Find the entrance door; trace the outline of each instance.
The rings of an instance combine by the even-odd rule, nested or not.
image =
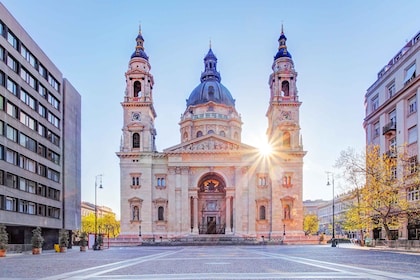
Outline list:
[[[216,234],[216,217],[214,216],[208,216],[207,219],[207,232],[205,233],[210,234]]]

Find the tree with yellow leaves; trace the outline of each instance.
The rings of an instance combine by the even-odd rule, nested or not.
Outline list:
[[[98,217],[97,219],[98,233],[107,234],[111,237],[117,237],[120,232],[120,222],[115,219],[115,215],[111,214],[106,214],[102,217]],[[95,233],[95,214],[93,213],[88,214],[90,215],[84,216],[82,217],[81,221],[82,227],[82,231],[89,233]]]
[[[336,167],[340,168],[344,177],[353,187],[353,204],[349,209],[346,216],[345,228],[349,229],[358,230],[363,239],[364,230],[369,230],[375,228],[383,228],[385,231],[385,239],[392,239],[391,228],[399,226],[400,220],[407,212],[408,206],[404,191],[407,185],[411,183],[413,174],[409,164],[410,160],[403,146],[400,150],[395,148],[384,154],[380,154],[380,149],[377,145],[368,146],[364,154],[358,153],[351,149],[342,152],[336,163]]]
[[[319,229],[319,221],[317,215],[311,214],[307,214],[309,215],[305,215],[304,219],[304,223],[303,228],[306,235],[313,234],[317,234]]]

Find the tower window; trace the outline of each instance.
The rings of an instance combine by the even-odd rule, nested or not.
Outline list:
[[[133,186],[137,186],[140,185],[140,179],[137,175],[136,177],[132,177],[132,184]]]
[[[134,97],[141,97],[141,83],[139,81],[135,81],[134,84]]]
[[[225,137],[225,132],[224,131],[220,131],[220,136]]]
[[[138,133],[134,133],[132,137],[132,144],[133,148],[140,148],[140,135]]]
[[[202,131],[198,131],[196,134],[196,137],[200,137],[204,135],[203,134]]]
[[[285,96],[289,96],[289,82],[287,81],[283,81],[282,84],[282,91],[284,95]]]
[[[283,176],[283,187],[291,187],[292,185],[291,180],[292,176],[290,175],[287,175]]]
[[[260,176],[258,179],[258,185],[261,186],[266,186],[267,184],[267,178],[264,176]]]
[[[157,180],[157,186],[160,187],[164,187],[166,186],[166,182],[165,177],[158,177]]]

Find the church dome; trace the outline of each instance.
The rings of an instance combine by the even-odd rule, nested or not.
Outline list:
[[[202,104],[212,101],[216,103],[223,104],[230,106],[235,106],[235,101],[232,96],[228,89],[220,83],[221,78],[219,73],[216,68],[217,63],[217,59],[210,47],[208,54],[204,58],[205,69],[201,76],[201,82],[191,93],[187,101],[187,107],[191,105],[195,105]]]
[[[206,102],[212,101],[216,103],[223,104],[230,106],[235,106],[235,101],[232,96],[228,89],[224,86],[217,80],[207,80],[200,83],[192,92],[189,97],[187,101],[187,106],[208,103]]]

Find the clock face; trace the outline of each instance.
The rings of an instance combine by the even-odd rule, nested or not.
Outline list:
[[[132,114],[132,120],[135,121],[140,121],[140,113],[136,112],[135,112],[133,113]]]
[[[283,111],[281,114],[282,119],[287,120],[291,119],[291,112],[287,111]]]

